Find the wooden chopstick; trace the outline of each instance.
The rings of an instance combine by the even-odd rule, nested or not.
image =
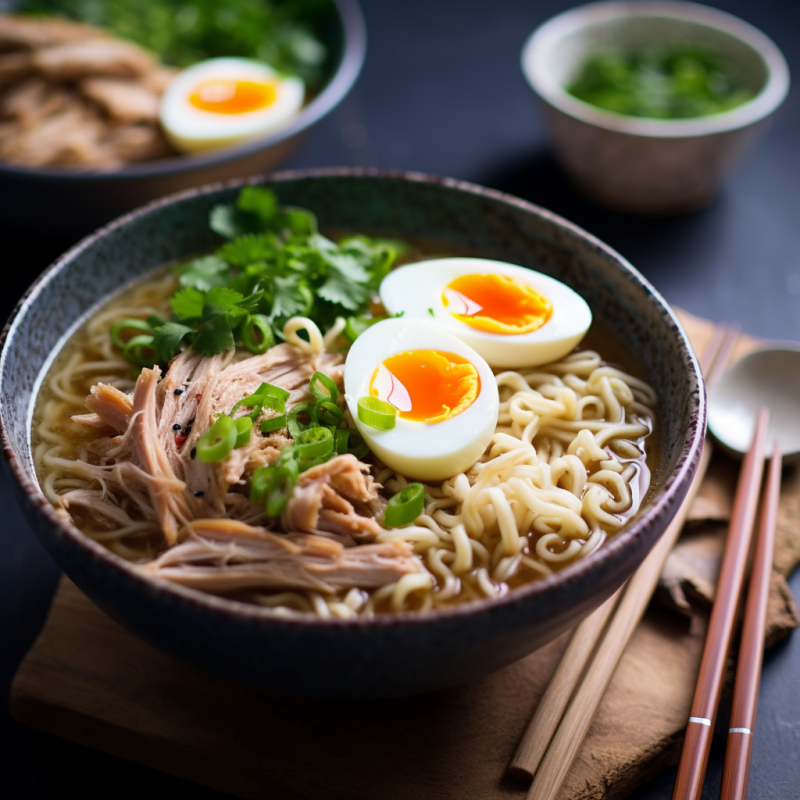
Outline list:
[[[530,782],[547,749],[584,669],[611,614],[616,607],[623,588],[622,587],[576,627],[568,645],[541,699],[512,760],[506,770],[507,777],[525,784]]]
[[[721,800],[743,800],[747,792],[751,748],[763,656],[766,618],[780,491],[782,461],[779,440],[775,439],[773,446],[772,457],[764,494],[747,598],[734,690],[720,795]]]
[[[764,450],[770,414],[765,407],[759,413],[753,440],[741,469],[737,486],[733,511],[703,652],[698,679],[688,722],[672,800],[700,800],[727,657],[748,556],[764,465]]]
[[[629,640],[646,608],[657,583],[665,561],[681,532],[689,506],[702,481],[699,471],[705,472],[710,455],[710,448],[704,448],[700,464],[685,501],[659,541],[625,586],[617,609],[584,677],[559,725],[534,775],[527,797],[537,800],[554,800],[574,760]]]
[[[574,758],[629,638],[646,607],[655,584],[646,591],[654,572],[656,582],[664,563],[681,530],[693,498],[702,483],[711,454],[711,443],[706,441],[699,465],[686,497],[675,518],[662,536],[663,546],[657,545],[639,569],[645,572],[637,590],[623,609],[621,603],[614,616],[621,618],[613,634],[610,630],[604,639],[603,674],[598,673],[599,651],[587,674],[592,676],[591,687],[584,692],[579,705],[577,695],[573,703],[575,709],[571,726],[561,735],[558,747],[567,746],[572,755],[556,749],[555,743],[548,749],[555,735],[565,708],[590,659],[594,647],[622,592],[628,593],[627,584],[578,626],[505,773],[512,779],[527,783],[539,772],[549,776],[540,778],[539,791],[557,792]],[[701,366],[708,385],[715,364],[721,363],[724,368],[738,338],[738,328],[719,324],[714,329],[701,355]],[[543,765],[544,756],[551,751],[560,753],[550,758],[547,769]],[[528,796],[540,797],[532,786]]]

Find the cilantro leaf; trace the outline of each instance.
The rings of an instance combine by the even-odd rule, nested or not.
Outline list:
[[[368,297],[369,293],[367,287],[353,281],[335,269],[329,276],[323,285],[317,289],[317,294],[324,299],[332,303],[337,304],[350,311],[354,311],[360,308]]]
[[[219,313],[230,311],[245,299],[241,293],[229,288],[216,287],[205,294],[205,301],[206,305],[219,309]]]
[[[204,293],[194,287],[187,287],[179,290],[172,298],[170,302],[174,313],[179,320],[189,320],[202,317],[202,315],[205,299]]]
[[[156,353],[159,363],[167,363],[179,352],[182,341],[190,334],[194,333],[194,329],[188,326],[174,322],[166,322],[159,326],[154,336],[152,346]]]
[[[216,286],[223,286],[227,284],[229,267],[225,261],[215,255],[211,255],[196,259],[178,268],[179,280],[181,286],[194,288],[203,291],[207,291]]]
[[[244,186],[241,191],[236,202],[236,209],[256,215],[265,226],[272,222],[279,210],[277,195],[270,190],[263,187],[253,186]]]
[[[297,275],[285,277],[277,277],[272,280],[273,286],[272,309],[269,315],[270,322],[278,318],[288,318],[295,315],[305,315],[309,313],[314,301],[313,293],[309,286]]]
[[[209,228],[224,238],[231,239],[256,231],[252,221],[247,214],[240,211],[233,206],[221,204],[214,207],[210,213],[209,220]]]
[[[287,234],[293,237],[302,238],[309,237],[317,233],[318,227],[316,216],[308,210],[290,207],[284,207],[279,215],[277,215],[275,222],[275,228],[285,235]]]
[[[204,321],[192,344],[195,350],[203,355],[210,356],[223,352],[234,346],[235,342],[231,326],[226,314],[219,314]]]
[[[216,256],[221,260],[233,266],[246,267],[254,263],[263,262],[275,257],[281,246],[276,236],[272,232],[262,234],[248,234],[241,236],[223,245],[217,252]]]

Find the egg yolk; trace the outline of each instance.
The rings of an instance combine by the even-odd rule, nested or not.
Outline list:
[[[520,334],[535,331],[544,325],[551,317],[553,308],[549,300],[538,293],[531,287],[506,275],[492,274],[470,274],[457,277],[446,286],[442,297],[444,305],[456,319],[476,329],[497,334]]]
[[[428,423],[442,422],[466,410],[476,399],[480,391],[480,380],[476,368],[467,360],[452,353],[433,350],[412,350],[395,354],[382,361],[373,375],[370,385],[370,394],[389,402],[396,407],[401,418]]]
[[[211,78],[199,83],[189,97],[190,104],[201,110],[221,114],[240,114],[260,110],[273,104],[277,96],[276,84],[270,81],[258,81],[223,78]]]

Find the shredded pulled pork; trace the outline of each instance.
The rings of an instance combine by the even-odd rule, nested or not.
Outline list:
[[[263,528],[249,526],[235,520],[195,520],[186,528],[181,542],[144,567],[149,572],[182,584],[214,593],[226,593],[259,590],[286,590],[309,589],[325,593],[331,593],[356,587],[367,589],[377,588],[395,582],[405,575],[420,571],[420,565],[406,542],[397,541],[386,544],[346,547],[327,538],[310,534],[277,535]]]
[[[341,355],[308,355],[285,343],[261,355],[238,359],[234,350],[208,358],[188,349],[174,359],[162,379],[159,367],[142,370],[131,396],[103,383],[93,386],[85,404],[90,413],[74,416],[74,421],[104,434],[88,445],[82,456],[86,475],[95,479],[101,488],[73,490],[61,496],[62,507],[78,506],[105,527],[120,527],[144,519],[164,536],[158,557],[142,567],[168,579],[217,593],[283,589],[309,589],[329,593],[356,586],[371,588],[382,586],[422,567],[405,543],[371,545],[382,530],[376,519],[386,507],[368,467],[351,454],[337,456],[302,473],[280,521],[268,519],[263,505],[248,500],[249,478],[258,467],[276,462],[282,448],[292,443],[285,430],[262,436],[257,433],[220,462],[203,462],[196,458],[196,442],[221,413],[231,413],[234,404],[266,382],[288,390],[287,409],[312,398],[308,382],[315,371],[324,372],[341,387],[343,374]],[[285,533],[279,534],[266,529],[278,523]],[[276,413],[266,408],[263,419]]]
[[[0,160],[32,167],[56,166],[80,169],[112,169],[129,162],[169,156],[171,151],[158,123],[158,107],[161,94],[177,71],[158,64],[155,55],[130,42],[112,37],[103,30],[62,20],[0,14]]]
[[[303,473],[282,516],[282,522],[285,529],[338,535],[342,541],[373,541],[382,530],[374,518],[385,509],[385,503],[378,493],[377,485],[370,475],[368,466],[361,463],[352,454],[338,456]]]

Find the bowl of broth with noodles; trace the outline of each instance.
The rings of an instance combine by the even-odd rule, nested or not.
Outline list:
[[[89,237],[60,259],[32,286],[7,327],[2,359],[2,422],[6,460],[34,528],[74,582],[112,616],[153,644],[201,668],[265,690],[324,697],[376,697],[418,693],[472,680],[518,659],[571,627],[613,592],[643,559],[675,513],[696,466],[705,423],[704,395],[697,363],[679,325],[661,297],[625,260],[591,236],[547,211],[481,187],[415,175],[332,169],[196,190],[148,205]]]

